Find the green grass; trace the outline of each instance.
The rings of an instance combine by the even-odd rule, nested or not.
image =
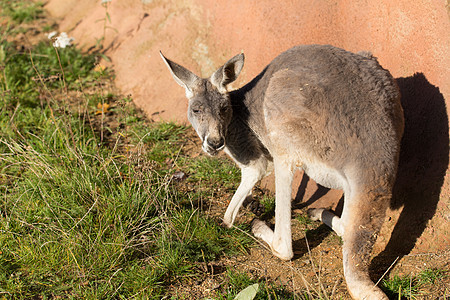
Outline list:
[[[15,0],[9,1],[4,0],[0,2],[1,14],[2,16],[6,16],[12,19],[16,23],[27,23],[32,21],[42,16],[43,10],[43,3],[39,1],[38,2],[32,1],[19,1]]]
[[[425,269],[415,276],[410,276],[408,275],[404,276],[394,275],[390,278],[383,281],[382,288],[390,298],[397,299],[418,299],[424,296],[422,289],[426,286],[432,285],[439,280],[443,279],[446,275],[447,272],[440,269]]]
[[[264,207],[264,211],[265,211],[264,215],[273,215],[275,211],[275,199],[273,196],[265,195],[264,195],[260,202]]]
[[[102,74],[92,70],[97,59],[94,55],[83,55],[76,48],[54,49],[49,41],[45,41],[38,44],[32,51],[26,52],[22,52],[14,51],[14,46],[6,43],[2,44],[2,51],[5,52],[3,63],[4,67],[2,79],[2,87],[13,106],[19,98],[30,107],[39,103],[34,100],[41,94],[50,96],[50,91],[56,89],[77,89],[90,83],[94,83]]]
[[[447,272],[443,270],[439,269],[425,269],[417,275],[418,280],[423,284],[433,284],[447,276],[448,270]]]
[[[383,286],[388,296],[392,297],[396,296],[399,300],[403,297],[410,299],[416,299],[419,294],[419,287],[417,279],[409,276],[401,276],[395,275],[388,280],[383,281]]]
[[[188,128],[171,123],[148,124],[133,108],[129,98],[99,93],[85,93],[82,89],[95,87],[96,81],[112,74],[93,70],[98,57],[84,54],[74,48],[54,49],[49,41],[42,42],[26,53],[18,52],[15,46],[2,40],[0,60],[0,107],[0,195],[0,294],[12,298],[54,297],[83,298],[146,298],[159,299],[167,294],[167,287],[196,275],[195,265],[200,262],[208,262],[227,255],[235,255],[246,251],[253,241],[245,232],[249,228],[227,229],[201,211],[183,204],[202,194],[186,195],[178,191],[170,178],[176,167],[193,174],[188,180],[205,185],[224,180],[226,185],[235,185],[238,178],[238,170],[228,161],[205,158],[194,160],[183,154],[183,136]],[[101,140],[100,129],[94,124],[96,104],[114,101],[120,103],[111,109],[121,125],[113,130],[114,143],[108,145]],[[82,102],[77,106],[86,109],[78,110],[71,108],[71,101]],[[77,90],[82,95],[80,99],[74,99]],[[174,161],[170,166],[166,163],[168,159]]]
[[[296,218],[302,226],[308,228],[312,223],[313,225],[313,221],[306,215],[303,214],[296,217]]]

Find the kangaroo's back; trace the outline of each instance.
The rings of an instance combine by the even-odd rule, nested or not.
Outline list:
[[[375,58],[367,54],[356,54],[331,46],[310,45],[295,47],[281,54],[266,68],[260,85],[255,85],[253,93],[247,97],[248,104],[255,117],[262,111],[261,124],[257,121],[253,122],[254,129],[262,138],[269,149],[280,144],[289,145],[282,151],[289,151],[293,155],[300,152],[303,160],[307,157],[314,160],[322,160],[334,167],[342,170],[357,164],[361,168],[379,168],[379,173],[395,174],[396,164],[396,156],[399,150],[399,141],[403,132],[403,117],[398,88],[389,72],[381,67]],[[274,136],[275,140],[271,139],[270,135]],[[262,92],[257,89],[266,90]]]
[[[245,101],[251,117],[269,117],[266,121],[276,121],[275,117],[283,120],[292,119],[315,119],[319,118],[331,129],[335,129],[334,142],[347,138],[341,134],[358,135],[358,139],[362,142],[373,140],[374,134],[381,137],[389,125],[401,136],[403,120],[399,99],[400,95],[394,80],[388,71],[382,68],[374,57],[367,53],[357,54],[349,52],[339,48],[325,45],[302,45],[287,50],[274,59],[252,82],[240,89],[237,93],[245,92]],[[263,133],[265,124],[261,124],[262,128],[254,128],[259,132]],[[386,124],[380,129],[376,124]],[[254,126],[260,125],[255,121]],[[389,115],[385,112],[394,112]]]

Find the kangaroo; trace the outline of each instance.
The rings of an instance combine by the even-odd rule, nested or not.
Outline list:
[[[231,227],[244,200],[249,197],[255,184],[270,172],[274,171],[276,192],[275,227],[273,231],[261,220],[252,221],[252,233],[267,243],[274,255],[283,260],[293,259],[291,228],[291,199],[293,175],[296,169],[302,169],[311,178],[324,187],[344,190],[344,205],[341,217],[326,209],[313,209],[308,212],[312,220],[321,220],[343,238],[343,267],[348,290],[354,299],[389,299],[370,279],[368,269],[371,252],[391,198],[393,185],[395,181],[404,122],[399,90],[391,74],[380,66],[376,59],[369,53],[353,53],[328,45],[302,45],[291,48],[279,55],[256,77],[240,89],[229,91],[226,87],[238,77],[244,65],[244,53],[234,56],[208,78],[200,78],[190,71],[166,58],[160,53],[176,82],[184,88],[188,99],[188,119],[202,141],[202,150],[213,156],[223,149],[241,168],[241,181],[224,215],[224,223]]]

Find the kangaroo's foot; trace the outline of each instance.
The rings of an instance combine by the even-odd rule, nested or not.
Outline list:
[[[313,221],[322,221],[322,212],[326,209],[320,208],[312,208],[307,210],[308,217]]]
[[[252,231],[255,236],[262,239],[263,241],[267,243],[271,250],[274,256],[286,261],[291,260],[293,256],[292,243],[290,234],[288,237],[283,235],[277,234],[269,228],[265,222],[257,219],[252,221]]]
[[[311,208],[313,209],[308,209],[307,213],[311,220],[316,221],[321,221],[326,225],[332,229],[336,234],[342,237],[344,234],[344,227],[341,221],[341,219],[332,212],[328,210],[321,208]]]
[[[350,274],[349,270],[345,270],[345,277],[349,293],[350,293],[353,299],[364,300],[387,300],[389,299],[384,292],[371,281],[367,274],[362,274],[359,272],[355,271],[355,273]]]

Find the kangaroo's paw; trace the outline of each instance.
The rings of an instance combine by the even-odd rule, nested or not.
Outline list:
[[[347,284],[348,290],[353,299],[370,300],[387,300],[389,299],[383,291],[372,283],[373,282],[347,282]]]
[[[292,259],[294,255],[293,252],[291,240],[285,240],[281,238],[274,238],[274,240],[271,249],[272,247],[272,253],[277,257],[281,259],[281,260],[288,261]]]

